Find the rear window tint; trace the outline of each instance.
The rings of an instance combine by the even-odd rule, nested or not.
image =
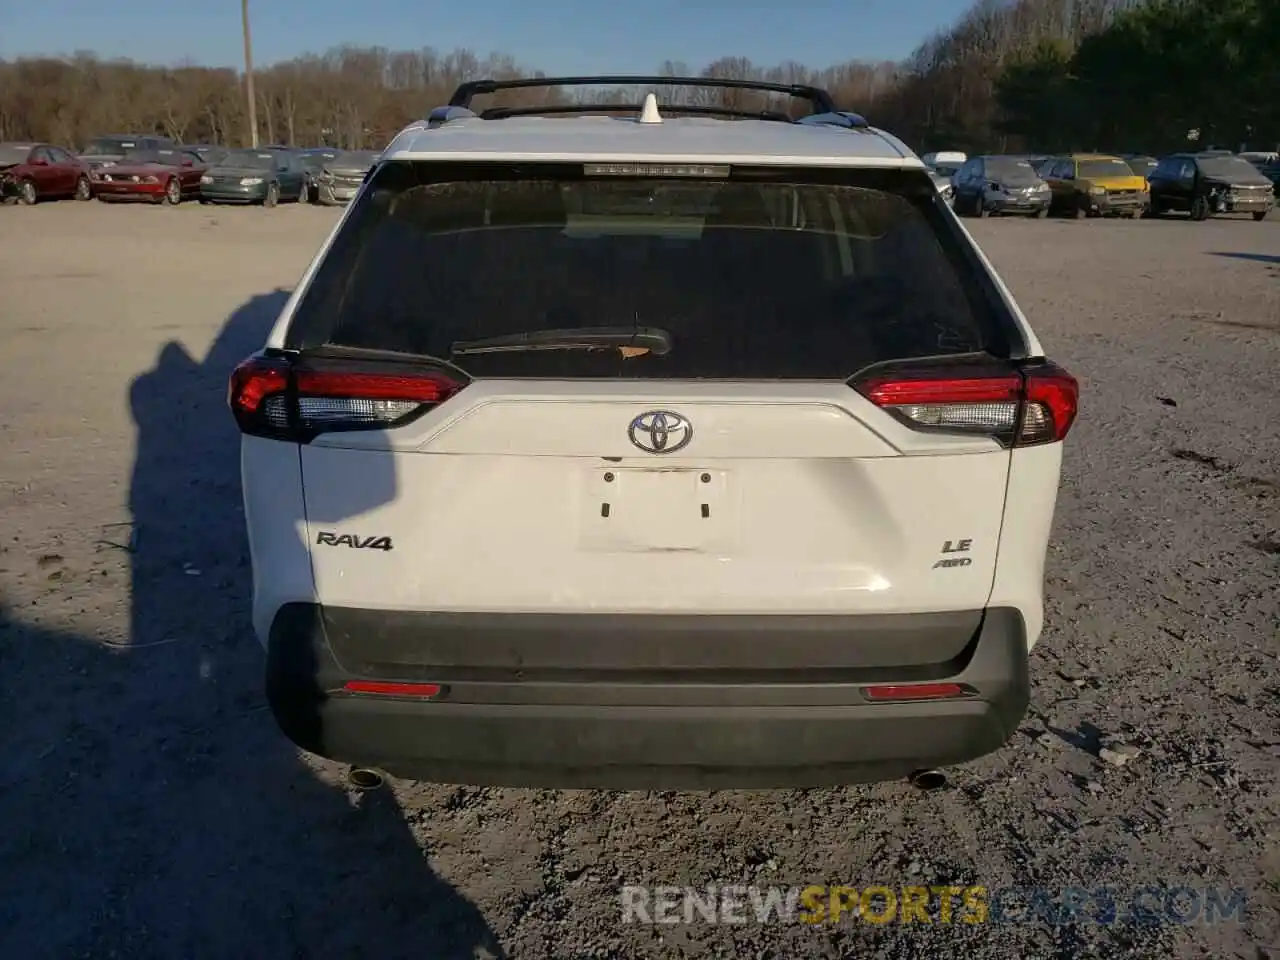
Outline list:
[[[527,167],[523,177],[448,179],[388,170],[408,164],[384,166],[345,224],[301,302],[286,340],[291,348],[330,346],[402,352],[447,360],[476,377],[650,377],[730,379],[844,379],[873,362],[990,350],[999,336],[976,276],[981,269],[964,255],[935,202],[935,189],[922,171],[902,172],[903,191],[885,188],[890,178],[878,173],[875,186],[807,182],[798,170],[784,180],[589,178],[549,177]],[[612,348],[481,353],[456,353],[457,344],[507,335],[603,327],[614,329],[656,328],[667,334],[671,347],[660,354]]]

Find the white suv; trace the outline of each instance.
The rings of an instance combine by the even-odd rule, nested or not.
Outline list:
[[[652,94],[629,116],[592,116],[588,106],[470,110],[471,97],[517,84],[555,86],[565,80],[467,84],[448,106],[396,136],[302,279],[262,349],[233,372],[228,400],[243,434],[243,487],[254,574],[254,624],[267,653],[268,698],[280,728],[301,748],[332,759],[419,780],[476,784],[657,789],[804,786],[887,779],[980,757],[1004,745],[1029,704],[1028,654],[1043,628],[1043,565],[1058,490],[1063,441],[1076,416],[1077,382],[1044,353],[1000,278],[934,189],[923,163],[897,139],[834,107],[821,89],[724,81],[630,78],[632,82],[745,87],[745,97],[784,92],[815,104],[803,119],[763,108],[660,107]]]

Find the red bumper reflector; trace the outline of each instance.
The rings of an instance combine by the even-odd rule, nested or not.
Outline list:
[[[879,701],[902,701],[944,699],[967,696],[967,690],[962,685],[951,683],[933,683],[928,684],[882,685],[864,687],[863,691],[868,699]]]
[[[442,687],[438,684],[420,683],[387,682],[352,680],[343,685],[346,692],[389,696],[431,698],[440,694]]]

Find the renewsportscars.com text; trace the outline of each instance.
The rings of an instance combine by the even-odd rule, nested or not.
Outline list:
[[[851,922],[875,923],[972,924],[1209,924],[1244,921],[1247,897],[1243,889],[1179,886],[1146,886],[1134,888],[1082,887],[1045,888],[932,885],[890,887],[885,885],[781,887],[780,886],[712,885],[700,888],[671,886],[625,886],[620,893],[622,921],[629,924],[829,924]]]

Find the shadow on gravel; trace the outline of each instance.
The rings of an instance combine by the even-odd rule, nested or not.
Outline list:
[[[114,647],[106,638],[26,625],[0,602],[0,657],[4,663],[0,718],[0,956],[341,958],[371,954],[439,960],[502,956],[480,912],[431,870],[390,790],[358,795],[321,781],[276,728],[262,697],[263,655],[248,624],[251,579],[239,492],[238,437],[225,403],[226,378],[234,364],[258,347],[288,294],[279,291],[252,299],[232,315],[203,363],[173,342],[163,348],[155,368],[135,379],[129,394],[138,435],[130,498],[135,534],[118,556],[132,585],[130,636]]]
[[[1264,263],[1275,264],[1280,264],[1280,255],[1273,255],[1239,252],[1226,252],[1212,251],[1209,255],[1214,256]]]

